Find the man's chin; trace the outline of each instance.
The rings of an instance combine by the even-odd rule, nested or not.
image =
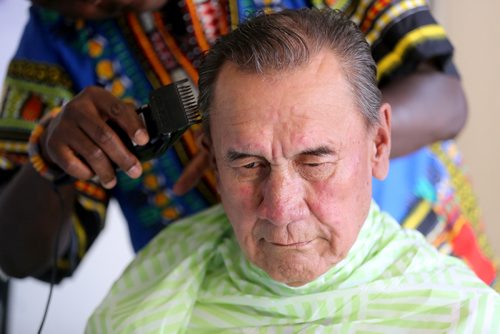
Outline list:
[[[264,255],[262,263],[264,265],[255,264],[266,272],[270,277],[276,281],[295,287],[304,285],[314,280],[328,270],[316,256],[309,256],[297,251],[291,250],[285,254],[268,254]]]

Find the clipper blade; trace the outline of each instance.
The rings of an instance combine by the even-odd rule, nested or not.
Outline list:
[[[159,88],[153,91],[150,95],[150,106],[152,118],[156,124],[156,127],[159,134],[172,133],[187,128],[193,124],[201,122],[201,115],[199,111],[196,98],[187,78]]]

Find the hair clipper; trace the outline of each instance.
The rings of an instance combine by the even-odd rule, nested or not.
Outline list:
[[[202,118],[198,108],[197,101],[188,79],[184,79],[156,89],[151,92],[149,98],[149,104],[143,105],[135,111],[143,117],[150,139],[146,145],[140,146],[133,143],[124,130],[114,123],[110,125],[130,151],[141,161],[147,161],[159,156],[172,146],[179,137],[192,125],[201,122]]]

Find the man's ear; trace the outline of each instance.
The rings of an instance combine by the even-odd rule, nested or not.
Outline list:
[[[387,176],[389,169],[389,163],[391,144],[391,106],[387,103],[383,103],[379,110],[380,116],[380,124],[375,125],[373,129],[373,144],[374,150],[372,156],[372,175],[379,180],[383,180]]]

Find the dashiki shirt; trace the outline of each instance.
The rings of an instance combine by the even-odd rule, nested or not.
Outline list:
[[[457,75],[451,60],[453,50],[442,27],[436,24],[424,0],[389,1],[305,0],[171,0],[160,11],[137,14],[130,13],[113,20],[92,21],[68,20],[52,12],[35,7],[30,8],[30,18],[16,54],[11,61],[3,88],[3,97],[0,112],[0,183],[9,180],[27,160],[27,143],[30,132],[37,121],[54,107],[62,105],[88,85],[103,86],[116,96],[139,106],[148,102],[148,94],[153,88],[187,77],[194,85],[198,82],[197,69],[200,55],[220,36],[228,32],[248,15],[258,10],[270,12],[284,8],[327,7],[343,10],[365,33],[378,66],[378,77],[381,87],[395,79],[411,72],[422,62],[431,61],[441,72]],[[481,223],[476,203],[467,178],[463,173],[461,157],[452,140],[424,148],[408,156],[393,161],[388,181],[374,183],[374,198],[381,207],[389,212],[406,227],[417,229],[425,235],[428,241],[442,252],[462,257],[485,282],[494,285],[496,275],[492,254],[481,231]],[[75,181],[78,197],[73,214],[73,238],[65,258],[58,263],[58,279],[71,275],[103,227],[109,198],[115,198],[119,203],[127,221],[134,250],[139,250],[154,236],[173,221],[201,210],[218,202],[213,174],[207,172],[197,187],[184,196],[178,197],[172,193],[172,186],[185,166],[197,151],[194,137],[199,128],[194,127],[184,135],[178,143],[160,158],[143,164],[144,176],[134,180],[119,172],[117,187],[109,192],[93,182]]]
[[[315,280],[300,287],[291,287],[273,280],[263,271],[249,262],[239,247],[231,227],[220,205],[186,219],[161,232],[137,257],[114,284],[107,296],[91,317],[87,325],[86,333],[316,333],[500,333],[500,295],[485,284],[458,259],[441,254],[426,242],[420,233],[403,229],[389,216],[372,203],[368,216],[352,248],[343,260]]]

